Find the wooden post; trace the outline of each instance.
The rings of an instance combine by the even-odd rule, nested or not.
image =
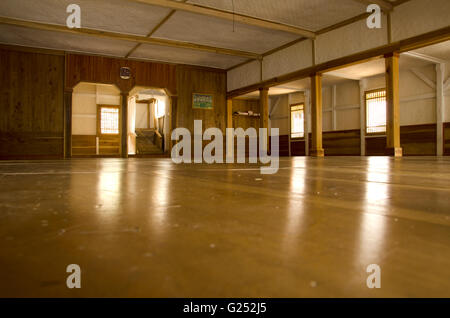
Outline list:
[[[269,127],[269,96],[268,91],[269,93],[269,88],[261,88],[259,89],[260,93],[260,128],[263,128],[268,129]],[[261,151],[267,151],[268,147],[268,139],[262,144],[266,147]],[[270,134],[268,130],[267,135],[268,137]]]
[[[337,98],[336,93],[336,85],[333,85],[331,88],[331,99],[332,125],[332,130],[335,131],[337,130],[337,120],[336,101]]]
[[[322,74],[316,74],[311,77],[311,105],[312,127],[312,147],[310,155],[314,157],[324,157],[324,150],[322,144]]]
[[[444,91],[444,84],[445,64],[437,64],[436,67],[436,108],[437,130],[437,153],[436,151],[437,156],[442,156],[444,152],[444,134],[443,123],[445,115],[444,110],[445,110]]]
[[[177,128],[177,101],[178,97],[176,96],[170,96],[170,102],[171,108],[170,115],[170,119],[169,136],[168,134],[169,142],[168,140],[169,147],[168,152],[171,153],[173,146],[173,142],[171,137],[172,135],[172,131]]]
[[[68,89],[66,88],[64,92],[64,158],[71,158],[72,154],[72,101],[73,89]]]
[[[305,102],[304,113],[305,123],[304,128],[305,148],[305,156],[309,156],[310,155],[310,151],[309,134],[311,130],[311,121],[310,123],[311,115],[310,117],[311,109],[311,92],[308,88],[305,92]]]
[[[233,103],[232,99],[227,99],[227,113],[226,124],[226,128],[233,128]]]
[[[233,128],[233,100],[231,99],[227,99],[227,103],[226,122],[226,128]],[[226,138],[226,151],[225,155],[227,162],[232,162],[234,159],[234,148],[233,150],[234,144],[234,139],[228,138]],[[225,132],[225,136],[227,137],[226,130]]]
[[[400,113],[399,90],[399,53],[392,53],[385,56],[386,70],[386,126],[387,144],[386,155],[398,157],[402,157],[402,149],[400,143]]]
[[[121,92],[121,157],[124,158],[128,158],[128,99],[129,93],[127,92]]]
[[[366,83],[365,79],[363,79],[359,81],[360,98],[360,155],[365,157],[366,153],[366,108],[365,95]]]

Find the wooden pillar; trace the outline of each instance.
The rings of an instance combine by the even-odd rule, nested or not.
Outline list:
[[[366,153],[366,104],[365,99],[366,81],[367,80],[363,79],[359,81],[360,101],[360,155],[365,157]]]
[[[337,101],[336,103],[337,97],[337,89],[336,85],[333,85],[331,88],[331,109],[332,115],[331,113],[332,119],[332,130],[335,131],[337,130],[337,112],[336,107]]]
[[[233,128],[233,103],[232,99],[227,99],[227,111],[226,124],[226,128]]]
[[[225,157],[227,162],[233,162],[234,158],[234,139],[228,138],[226,138],[225,143],[226,141],[226,148]],[[233,100],[231,99],[227,99],[226,123],[226,128],[233,128]],[[227,134],[225,130],[225,136],[227,137]]]
[[[169,137],[169,150],[168,148],[169,154],[170,154],[173,147],[173,142],[171,137],[172,135],[172,131],[177,128],[177,105],[178,97],[176,96],[170,96],[171,111],[170,112],[170,121],[169,134],[168,139]]]
[[[311,77],[311,101],[312,141],[312,148],[309,156],[318,157],[324,157],[324,150],[322,144],[322,74],[316,74]]]
[[[402,157],[402,149],[400,143],[400,113],[399,90],[399,53],[392,53],[385,56],[386,70],[386,126],[387,144],[386,155],[398,157]]]
[[[129,93],[127,92],[121,92],[121,157],[124,158],[128,158],[128,101]]]
[[[304,116],[305,120],[304,124],[304,128],[305,148],[305,156],[309,156],[310,154],[310,145],[309,134],[311,130],[311,121],[310,123],[311,115],[310,117],[311,109],[311,92],[309,89],[305,91],[305,99]]]
[[[444,134],[443,123],[445,116],[444,85],[445,64],[437,64],[436,67],[436,108],[437,130],[437,150],[436,152],[437,156],[442,156],[444,152]]]
[[[261,88],[259,89],[260,93],[260,101],[259,99],[260,105],[260,128],[263,128],[268,129],[269,127],[269,93],[268,95],[269,89],[267,88]],[[263,151],[267,151],[268,147],[268,140],[264,140],[266,141],[262,143],[265,147],[266,148],[261,150]],[[269,136],[269,131],[267,131],[267,136]]]
[[[64,92],[64,158],[71,158],[72,154],[72,101],[73,89],[68,89],[66,88]]]

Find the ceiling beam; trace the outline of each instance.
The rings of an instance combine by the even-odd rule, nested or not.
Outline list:
[[[177,10],[171,10],[169,14],[162,19],[150,32],[147,36],[148,37],[150,37],[164,25],[172,16],[176,11]],[[134,47],[126,54],[125,58],[129,58],[131,54],[132,54],[143,44],[139,43]],[[181,2],[185,2],[188,0],[181,0]]]
[[[369,5],[371,4],[375,4],[379,5],[382,10],[388,12],[393,11],[394,7],[394,5],[388,1],[384,0],[352,0],[354,1],[365,4]]]
[[[158,25],[154,27],[152,31],[147,35],[147,38],[150,38],[165,22],[170,19],[170,18],[176,11],[177,10],[173,10],[159,23],[158,24]],[[142,44],[143,43],[137,43],[135,47],[134,47],[129,51],[125,57],[126,58],[127,58],[137,50]]]
[[[260,55],[254,53],[237,50],[209,46],[185,42],[150,38],[143,36],[139,36],[89,29],[84,28],[76,29],[70,29],[65,26],[52,24],[15,19],[10,18],[0,17],[0,24],[10,25],[40,30],[51,31],[74,34],[91,36],[95,37],[126,41],[130,42],[179,48],[188,49],[199,51],[215,53],[219,54],[249,58],[254,59],[261,59]]]
[[[223,19],[263,28],[280,31],[291,33],[309,38],[315,38],[315,34],[314,32],[297,27],[285,24],[248,16],[217,9],[197,5],[169,0],[127,0],[129,1],[136,2],[178,10]]]
[[[436,64],[443,64],[447,63],[447,61],[431,56],[416,52],[412,51],[408,51],[410,52],[404,52],[403,54],[411,57]]]

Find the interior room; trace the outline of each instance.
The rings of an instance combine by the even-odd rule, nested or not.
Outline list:
[[[80,0],[2,0],[0,8],[0,297],[101,298],[407,298],[450,297],[450,0],[257,0],[235,1],[207,0]],[[238,151],[241,140],[246,151]]]

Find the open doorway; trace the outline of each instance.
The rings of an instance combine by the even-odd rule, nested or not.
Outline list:
[[[157,89],[140,87],[136,87],[130,93],[130,97],[128,103],[128,155],[140,157],[162,155],[167,151],[169,144],[169,108],[169,97],[163,89]]]
[[[116,86],[112,85],[82,82],[75,86],[73,93],[72,108],[72,155],[75,157],[91,157],[95,156],[112,157],[120,157],[120,122],[122,114],[120,107],[120,91]]]

